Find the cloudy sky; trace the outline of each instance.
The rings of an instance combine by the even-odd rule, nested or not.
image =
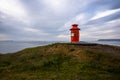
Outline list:
[[[71,28],[71,25],[75,23],[78,24],[81,29],[81,40],[95,40],[100,39],[119,38],[120,40],[120,0],[0,0],[0,40],[29,40],[54,41],[69,41],[70,37],[70,33],[69,29]]]

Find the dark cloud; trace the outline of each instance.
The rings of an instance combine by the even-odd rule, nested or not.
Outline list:
[[[86,25],[91,25],[98,24],[102,24],[113,20],[120,19],[120,11],[114,14],[103,17],[95,20],[92,20],[85,24]]]
[[[103,6],[103,7],[111,9],[115,9],[120,8],[120,4],[119,6],[120,0],[114,0],[116,1],[110,0],[101,0],[103,1],[99,0],[95,0],[94,2],[89,5],[93,6],[92,9],[93,7],[97,9],[98,8]],[[90,8],[90,7],[89,6],[89,8]]]

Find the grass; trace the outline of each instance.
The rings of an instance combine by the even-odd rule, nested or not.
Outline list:
[[[38,47],[34,48],[29,48],[16,53],[10,54],[1,54],[0,57],[0,80],[120,80],[120,47],[109,46],[105,45],[87,46],[73,45],[69,45],[60,43],[56,43],[51,45]]]

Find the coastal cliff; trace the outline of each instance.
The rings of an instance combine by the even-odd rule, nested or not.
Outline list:
[[[43,46],[32,48],[25,49],[21,51],[11,54],[0,54],[0,80],[120,80],[120,47],[104,45],[97,44],[91,45],[77,44],[57,43],[56,43],[47,46]]]

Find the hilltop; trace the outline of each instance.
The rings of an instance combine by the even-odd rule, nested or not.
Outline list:
[[[25,49],[21,51],[11,54],[0,54],[0,79],[3,80],[120,80],[120,47],[119,47],[104,45],[97,44],[93,45],[87,45],[71,44],[59,43],[55,43],[57,44],[52,44],[47,46],[43,46],[32,48]]]

